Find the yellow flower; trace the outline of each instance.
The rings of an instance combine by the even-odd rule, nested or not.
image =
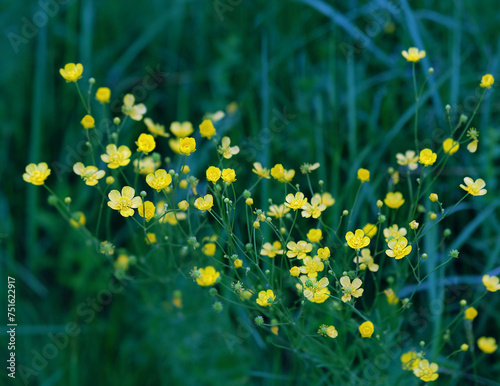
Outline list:
[[[429,361],[425,359],[418,361],[418,366],[413,369],[414,375],[420,379],[425,382],[429,382],[433,381],[437,379],[439,375],[437,373],[438,369],[438,365],[435,363],[429,363]]]
[[[415,151],[411,150],[407,150],[404,155],[401,153],[396,153],[397,163],[400,165],[406,166],[407,165],[410,170],[414,170],[418,168],[418,164],[417,163],[419,158],[416,154],[415,156]]]
[[[384,229],[383,233],[385,237],[385,241],[388,242],[392,239],[397,239],[401,237],[406,236],[407,232],[406,228],[398,228],[398,224],[394,224],[394,225],[388,228]]]
[[[202,247],[202,253],[203,253],[208,256],[214,256],[216,251],[216,244],[211,242],[207,243]]]
[[[192,153],[196,151],[196,143],[195,139],[191,137],[186,137],[188,138],[181,138],[179,141],[179,152],[188,156]]]
[[[206,266],[208,267],[198,269],[198,270],[201,275],[201,276],[196,279],[197,284],[201,286],[212,286],[216,281],[220,275],[220,273],[216,271],[214,267],[212,266]]]
[[[256,300],[257,304],[264,307],[269,306],[271,306],[274,301],[275,301],[276,297],[271,289],[266,291],[260,291]]]
[[[299,276],[301,272],[300,273],[300,268],[295,266],[291,268],[290,271],[291,276],[296,277],[298,277]]]
[[[425,148],[427,149],[423,149],[420,153],[419,159],[419,163],[423,164],[425,166],[430,166],[434,164],[437,158],[437,154],[431,151],[433,150],[430,149]]]
[[[218,151],[225,159],[229,159],[234,155],[238,154],[240,150],[241,149],[237,146],[230,147],[231,142],[230,138],[226,136],[222,138],[221,142],[221,146],[219,146]]]
[[[252,206],[254,202],[253,199],[249,197],[249,198],[246,199],[245,202],[247,205]]]
[[[489,89],[494,83],[494,78],[491,74],[487,74],[483,76],[480,85],[480,87]]]
[[[300,166],[300,169],[303,174],[307,174],[312,172],[320,167],[320,163],[317,162],[313,164],[305,163]]]
[[[485,185],[486,185],[484,180],[480,179],[478,179],[474,181],[469,177],[465,177],[464,180],[466,186],[460,184],[460,187],[466,191],[470,194],[474,196],[481,196],[486,194],[488,190],[484,189]]]
[[[385,205],[389,207],[389,208],[396,209],[400,207],[404,204],[405,200],[404,201],[402,193],[398,192],[388,192],[384,200]]]
[[[292,180],[296,172],[292,169],[288,170],[285,170],[281,164],[276,164],[271,170],[271,176],[281,182],[288,182]]]
[[[447,138],[443,143],[443,148],[444,152],[449,154],[452,155],[459,150],[459,143],[451,138]]]
[[[362,229],[366,236],[368,236],[371,240],[376,234],[378,229],[376,225],[369,223],[367,223]]]
[[[115,210],[118,210],[123,217],[133,216],[134,212],[133,209],[138,208],[142,203],[142,199],[138,196],[134,197],[135,191],[132,187],[126,186],[122,188],[121,195],[118,190],[113,190],[109,192],[108,196],[110,200],[108,204],[109,207]]]
[[[341,299],[345,303],[350,301],[351,297],[359,298],[364,293],[364,289],[360,288],[362,284],[362,280],[356,277],[352,282],[348,276],[344,276],[340,278],[340,283],[342,286],[342,290],[344,294]]]
[[[222,172],[222,179],[228,184],[230,184],[236,180],[235,171],[234,169],[229,169],[223,169]]]
[[[87,114],[82,118],[81,122],[80,122],[85,129],[90,129],[95,127],[95,121],[93,117]]]
[[[316,218],[320,217],[322,212],[325,210],[327,206],[323,203],[322,202],[321,196],[319,194],[315,194],[312,198],[310,203],[306,203],[303,207],[302,213],[302,217],[308,218],[311,217]]]
[[[113,177],[112,176],[108,176],[106,179],[106,184],[110,185],[114,183],[115,181]]]
[[[421,59],[422,59],[426,56],[426,52],[423,50],[418,50],[420,49],[414,47],[410,47],[407,52],[406,50],[402,51],[402,56],[409,62],[417,62]]]
[[[99,182],[97,181],[105,176],[105,172],[101,170],[94,166],[90,166],[86,167],[80,161],[73,166],[73,171],[83,179],[88,186],[94,186]]]
[[[388,249],[385,251],[387,256],[392,257],[398,260],[411,253],[412,249],[412,245],[407,245],[408,241],[405,237],[401,237],[397,239],[391,239],[388,243]]]
[[[327,247],[323,247],[325,248],[320,248],[317,250],[318,256],[319,258],[323,260],[327,260],[330,256],[330,249]]]
[[[26,166],[26,173],[23,174],[23,180],[34,185],[43,185],[48,176],[50,175],[51,171],[48,167],[47,163],[43,162],[37,165],[33,163]]]
[[[206,210],[211,210],[213,206],[213,196],[210,194],[208,194],[204,196],[204,198],[199,197],[195,200],[194,205],[195,207],[203,212],[208,211]]]
[[[284,205],[294,210],[297,210],[303,207],[307,202],[307,198],[305,198],[303,193],[299,192],[298,191],[295,195],[295,196],[292,194],[288,194],[286,197],[286,201]]]
[[[384,290],[384,294],[385,294],[387,298],[387,302],[392,305],[398,304],[399,300],[399,299],[395,294],[393,290],[389,288]]]
[[[256,161],[253,165],[253,167],[252,172],[258,175],[260,177],[258,178],[263,178],[270,179],[270,173],[268,169],[262,167],[261,163],[257,162]]]
[[[419,356],[415,351],[411,350],[401,355],[400,359],[402,363],[402,366],[403,370],[407,370],[410,371],[418,367],[420,361],[420,357]]]
[[[156,169],[160,166],[161,162],[160,160],[155,160],[154,156],[145,156],[139,159],[135,159],[133,162],[134,168],[134,172],[136,173],[143,174],[147,175],[151,173],[154,173]]]
[[[243,263],[244,262],[240,259],[235,259],[233,263],[235,267],[235,268],[239,268],[242,267]]]
[[[155,173],[151,173],[146,176],[146,181],[149,186],[154,189],[158,192],[166,188],[171,184],[172,180],[172,179],[171,175],[166,172],[166,170],[162,169],[158,169]]]
[[[86,217],[83,212],[76,212],[72,214],[70,221],[70,225],[74,227],[75,228],[80,228],[81,226],[85,226],[86,222]]]
[[[370,239],[367,235],[366,237],[364,231],[360,229],[357,229],[354,234],[351,231],[347,232],[346,236],[345,237],[348,245],[353,249],[360,249],[365,247],[369,245],[370,243]]]
[[[409,224],[410,228],[414,230],[418,229],[419,225],[419,224],[416,220],[412,220]]]
[[[141,134],[136,142],[137,147],[138,145],[137,151],[139,152],[143,151],[146,155],[147,154],[152,151],[153,151],[156,145],[154,138],[152,135],[146,134],[142,133],[144,134]]]
[[[468,351],[469,347],[468,344],[463,344],[460,346],[460,350],[465,352]]]
[[[205,119],[199,126],[201,136],[206,138],[209,139],[213,136],[216,135],[216,130],[211,120]]]
[[[153,244],[157,242],[156,234],[155,233],[147,232],[146,235],[145,239],[146,243],[151,244]]]
[[[321,203],[326,205],[326,207],[329,207],[334,205],[335,204],[335,200],[329,192],[324,192],[321,196]],[[315,194],[315,196],[318,195],[320,194]]]
[[[145,123],[149,132],[155,137],[159,136],[166,137],[170,137],[169,133],[165,133],[165,126],[157,123],[154,123],[152,119],[148,118],[144,118],[143,122]]]
[[[111,90],[109,88],[105,87],[101,87],[97,89],[95,96],[96,100],[97,100],[102,104],[107,103],[111,102],[110,101]]]
[[[64,69],[60,69],[59,71],[61,75],[66,81],[67,83],[71,82],[75,82],[82,77],[83,70],[83,66],[79,63],[75,65],[74,63],[69,63],[65,65]]]
[[[374,326],[372,322],[368,321],[366,321],[359,326],[359,331],[363,339],[364,338],[370,338],[372,335],[374,331]]]
[[[496,343],[496,340],[492,337],[481,337],[477,340],[477,344],[480,350],[487,354],[490,354],[496,351],[498,347]]]
[[[178,208],[183,211],[187,211],[187,210],[189,207],[189,203],[185,200],[182,201],[178,203]]]
[[[266,256],[273,258],[278,254],[282,255],[284,252],[281,243],[278,241],[274,241],[273,244],[267,242],[262,246],[261,255]]]
[[[475,139],[467,145],[467,150],[471,153],[475,153],[477,150],[479,140]]]
[[[279,218],[283,218],[289,211],[290,213],[290,208],[289,208],[282,204],[278,205],[272,204],[269,208],[269,212],[268,210],[267,215],[273,217],[277,219]]]
[[[335,338],[338,336],[338,332],[335,328],[334,326],[327,326],[324,324],[319,327],[318,334],[319,334],[326,337],[327,336],[329,336],[331,338]]]
[[[431,193],[429,197],[429,199],[433,202],[437,202],[439,198],[437,194],[435,193]]]
[[[206,176],[207,180],[212,182],[215,183],[220,179],[221,175],[221,171],[219,168],[212,166],[210,166],[206,171]]]
[[[361,266],[358,267],[362,270],[365,270],[368,266],[368,269],[372,272],[377,272],[379,269],[379,265],[374,263],[374,260],[369,249],[365,248],[361,250],[361,256],[356,256],[353,261]]]
[[[122,254],[118,256],[114,263],[114,268],[117,270],[121,270],[125,271],[128,270],[129,266],[129,258],[126,254]]]
[[[106,154],[101,155],[101,160],[108,164],[109,169],[115,169],[121,166],[125,166],[129,164],[130,160],[131,152],[128,147],[123,145],[118,148],[115,144],[110,144],[106,146]]]
[[[366,182],[370,180],[370,174],[369,170],[363,168],[359,168],[357,172],[357,177],[361,182],[362,183]]]
[[[318,242],[322,239],[322,233],[321,229],[310,229],[308,233],[307,232],[307,237],[311,243]]]
[[[471,321],[475,319],[478,314],[477,310],[473,307],[468,307],[464,312],[464,318]]]
[[[125,94],[123,101],[122,112],[133,120],[138,121],[142,120],[143,116],[147,111],[145,104],[140,104],[134,105],[135,101],[135,97],[131,94]]]
[[[301,273],[306,274],[311,278],[316,278],[318,274],[316,273],[324,270],[324,264],[318,256],[316,256],[313,258],[309,257],[311,256],[306,256],[301,262],[305,265],[299,268]]]
[[[146,201],[138,207],[138,211],[140,216],[145,218],[148,223],[155,215],[156,208],[155,208],[154,204],[150,201]]]
[[[327,287],[330,283],[326,277],[318,281],[317,282],[317,278],[310,278],[304,275],[299,277],[305,288],[303,292],[304,296],[310,301],[316,303],[322,303],[328,299],[330,293]]]
[[[500,290],[500,283],[499,285],[500,280],[499,278],[495,276],[483,275],[482,280],[484,286],[486,287],[487,291],[494,292]]]
[[[287,247],[289,250],[286,255],[290,258],[297,257],[298,259],[302,259],[306,257],[306,254],[312,251],[312,244],[308,243],[302,240],[297,243],[296,243],[292,241],[288,242]]]
[[[172,122],[170,126],[170,130],[176,137],[181,138],[187,137],[191,135],[194,131],[192,124],[188,121],[180,123],[181,122],[174,121],[176,122]]]

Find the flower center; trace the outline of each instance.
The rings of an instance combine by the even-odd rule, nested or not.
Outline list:
[[[129,209],[130,205],[130,200],[128,198],[122,197],[120,199],[118,203],[120,207],[120,210],[124,210]]]

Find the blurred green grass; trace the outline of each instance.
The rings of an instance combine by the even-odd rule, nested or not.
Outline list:
[[[36,329],[79,320],[75,308],[107,286],[113,269],[70,228],[46,202],[46,191],[23,183],[21,175],[29,162],[58,162],[69,167],[78,160],[67,158],[68,151],[83,139],[79,125],[83,111],[72,85],[65,84],[57,71],[67,62],[82,62],[85,68],[83,83],[92,75],[99,86],[111,87],[113,100],[132,90],[143,91],[145,77],[157,68],[168,75],[143,97],[150,117],[166,125],[175,120],[191,120],[196,127],[205,112],[222,109],[233,100],[240,106],[230,130],[231,142],[241,146],[237,175],[250,176],[250,162],[259,161],[268,166],[278,162],[297,170],[301,162],[322,162],[319,174],[334,197],[345,195],[358,167],[369,166],[373,175],[385,173],[397,152],[412,148],[411,122],[413,97],[409,67],[399,54],[413,44],[426,49],[428,55],[421,68],[434,67],[433,86],[423,99],[420,138],[432,137],[431,148],[441,145],[433,129],[445,127],[443,104],[450,103],[454,116],[472,113],[468,105],[482,74],[498,72],[497,12],[494,0],[443,2],[426,1],[396,2],[377,1],[331,2],[314,0],[270,2],[203,1],[144,1],[139,11],[135,2],[71,1],[48,18],[48,23],[15,52],[7,37],[10,32],[21,34],[25,16],[29,21],[41,9],[38,3],[3,1],[0,19],[4,36],[1,42],[0,80],[5,97],[0,105],[1,135],[0,167],[3,182],[0,192],[1,271],[17,278],[20,329],[18,337],[19,363],[30,363],[33,349],[41,350],[50,340]],[[275,384],[290,380],[275,378],[278,371],[304,383],[303,371],[311,371],[320,380],[321,369],[287,368],[287,355],[266,343],[253,326],[248,339],[237,338],[241,323],[253,324],[241,315],[214,315],[207,294],[180,277],[174,282],[128,288],[125,294],[119,294],[76,339],[33,380],[33,384],[123,384]],[[478,113],[476,124],[481,132],[479,153],[452,160],[440,188],[456,199],[458,187],[446,187],[466,174],[486,179],[490,195],[459,210],[449,225],[465,258],[455,269],[455,275],[478,275],[499,266],[499,209],[493,193],[498,190],[499,136],[497,121],[500,105],[494,92]],[[91,205],[89,192],[75,187],[77,180],[68,172],[59,180],[53,171],[48,183],[62,196],[78,193],[81,208]],[[488,315],[478,331],[493,334],[491,323],[499,318],[498,296],[478,311]],[[175,288],[184,292],[185,310],[157,309],[158,302],[169,302]],[[435,274],[427,292],[431,298],[445,298],[444,280]],[[380,198],[365,190],[359,199],[362,206]],[[240,340],[232,352],[223,337],[224,331]],[[477,228],[463,226],[482,211],[486,211]],[[259,196],[263,207],[270,188],[264,183]],[[200,171],[205,167],[202,154],[192,167]],[[500,375],[499,363],[490,363],[491,374]],[[150,304],[144,304],[144,293],[151,293]],[[346,61],[346,46],[355,50]],[[357,221],[369,221],[364,210]],[[230,6],[221,16],[220,3]],[[387,183],[379,176],[374,187]],[[137,124],[131,138],[140,130]]]

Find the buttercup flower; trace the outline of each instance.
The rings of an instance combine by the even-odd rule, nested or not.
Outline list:
[[[368,321],[366,321],[359,326],[359,331],[363,339],[364,338],[370,338],[372,335],[374,331],[374,326],[372,322]]]
[[[419,162],[425,166],[430,166],[434,164],[437,158],[437,154],[433,152],[429,149],[423,149],[420,153]]]
[[[108,164],[109,169],[115,169],[121,166],[125,166],[129,164],[130,160],[131,152],[128,147],[123,145],[118,148],[115,144],[110,144],[106,146],[106,154],[101,155],[101,160]]]
[[[417,163],[419,158],[415,153],[415,151],[411,150],[407,150],[404,155],[402,153],[398,153],[396,154],[397,162],[399,165],[408,166],[409,170],[414,170],[418,168],[418,164]]]
[[[263,178],[270,179],[270,171],[267,169],[262,167],[261,163],[257,162],[256,161],[253,165],[253,167],[252,172],[258,175],[260,177],[258,178]]]
[[[464,180],[466,186],[460,184],[460,187],[466,191],[470,194],[474,196],[481,196],[486,194],[488,190],[484,189],[485,185],[486,185],[484,180],[480,179],[478,179],[474,181],[469,177],[465,177]]]
[[[388,242],[392,239],[397,239],[401,237],[406,236],[407,232],[406,228],[398,228],[398,224],[394,224],[394,225],[388,228],[384,229],[383,233],[385,237],[385,241]]]
[[[295,195],[295,196],[292,194],[288,194],[286,197],[286,201],[284,205],[294,210],[297,210],[303,207],[307,202],[307,198],[305,198],[303,193],[299,192],[298,191]]]
[[[335,200],[329,192],[325,192],[320,196],[321,198],[321,203],[326,205],[326,207],[329,207],[334,205],[335,204]],[[318,193],[313,196],[319,196],[319,194]]]
[[[309,229],[311,230],[307,233],[307,237],[311,243],[318,242],[322,239],[322,233],[321,229]]]
[[[370,243],[370,239],[367,235],[366,237],[364,231],[360,229],[357,229],[354,233],[350,231],[345,235],[346,240],[349,247],[353,249],[360,249],[365,247],[369,245]]]
[[[122,254],[118,256],[114,263],[114,268],[117,270],[121,270],[125,271],[128,270],[129,266],[129,258],[127,255],[123,254]]]
[[[148,174],[146,177],[146,183],[152,188],[159,192],[164,189],[168,187],[171,183],[172,179],[171,175],[167,173],[165,169],[158,169],[156,172]]]
[[[155,157],[151,156],[145,156],[139,159],[135,159],[133,162],[134,168],[134,172],[136,173],[143,174],[147,175],[151,173],[154,173],[161,163],[162,162],[158,159],[155,160]]]
[[[289,211],[290,213],[290,208],[289,208],[282,204],[278,205],[272,204],[269,208],[269,210],[266,215],[276,218],[276,219],[284,217]]]
[[[444,152],[449,154],[452,155],[458,151],[460,146],[458,142],[453,140],[452,138],[447,138],[443,143],[443,148]]]
[[[487,291],[494,292],[500,290],[500,283],[499,285],[500,280],[498,277],[494,276],[484,275],[482,278],[483,285],[486,287]]]
[[[239,268],[242,267],[243,263],[244,262],[240,259],[235,259],[233,263],[235,267],[235,268]]]
[[[494,83],[494,78],[491,74],[487,74],[483,76],[480,85],[480,87],[489,89]]]
[[[404,201],[402,193],[398,192],[388,192],[384,200],[385,205],[389,207],[389,208],[396,209],[400,207],[404,204],[405,200]]]
[[[437,374],[438,370],[438,365],[435,363],[429,363],[429,361],[425,359],[418,361],[418,366],[413,369],[414,375],[421,379],[421,380],[425,382],[429,382],[433,381],[437,379],[439,375]]]
[[[192,124],[188,121],[180,123],[180,122],[175,121],[171,123],[170,127],[170,131],[178,138],[180,138],[189,137],[194,131]]]
[[[189,203],[185,200],[183,200],[178,203],[178,208],[183,211],[187,211],[188,207],[189,209]]]
[[[359,168],[357,172],[357,177],[361,182],[362,183],[366,182],[370,180],[370,174],[369,170],[363,168]]]
[[[107,103],[111,102],[110,101],[111,90],[109,88],[105,87],[101,87],[97,89],[95,96],[96,100],[97,100],[102,104]]]
[[[331,255],[330,250],[328,247],[323,247],[325,248],[320,248],[317,250],[318,256],[319,258],[323,260],[327,260],[330,256]]]
[[[399,302],[399,298],[397,297],[392,289],[388,288],[389,289],[384,290],[384,294],[385,294],[387,298],[387,302],[392,305],[394,305],[398,303]]]
[[[301,240],[297,243],[292,241],[288,242],[287,247],[289,250],[286,255],[290,258],[297,257],[298,259],[302,259],[306,257],[306,254],[312,251],[312,244],[306,242]]]
[[[157,123],[154,123],[153,120],[148,117],[149,118],[144,118],[143,122],[146,124],[148,130],[153,136],[154,137],[160,136],[165,137],[169,137],[170,135],[171,134],[165,132],[165,126]]]
[[[135,191],[132,187],[126,186],[122,188],[121,195],[118,190],[113,190],[109,192],[108,196],[110,200],[108,204],[109,207],[115,210],[118,210],[123,217],[133,216],[134,212],[133,209],[138,208],[142,203],[142,199],[138,196],[134,197]]]
[[[282,255],[284,252],[281,243],[278,241],[276,241],[272,244],[268,242],[264,243],[264,244],[261,251],[261,255],[266,256],[273,258],[278,254]]]
[[[222,138],[221,142],[221,146],[219,146],[218,151],[225,159],[229,159],[234,155],[238,154],[240,150],[241,149],[237,146],[230,147],[231,142],[230,138],[226,136]]]
[[[47,163],[43,162],[37,165],[33,163],[26,166],[26,173],[23,174],[23,180],[34,185],[43,185],[48,176],[50,175],[51,171],[48,167]]]
[[[374,260],[369,249],[365,248],[361,250],[361,256],[356,256],[353,261],[361,266],[358,267],[362,270],[364,270],[367,268],[372,272],[377,272],[379,269],[379,265],[374,263]]]
[[[214,256],[216,251],[216,244],[211,242],[204,244],[202,248],[202,253],[206,255],[207,256]]]
[[[340,283],[342,286],[342,290],[344,294],[341,299],[345,303],[350,301],[351,297],[359,298],[364,293],[364,289],[360,288],[362,284],[362,280],[356,277],[352,282],[348,276],[344,276],[340,278]]]
[[[138,212],[140,216],[145,218],[148,223],[155,215],[156,208],[155,208],[154,204],[150,201],[146,201],[138,207]]]
[[[301,216],[307,218],[311,217],[316,218],[320,217],[321,213],[325,210],[327,206],[323,203],[322,202],[321,195],[317,194],[315,194],[312,198],[310,203],[306,203],[302,208]]]
[[[490,354],[496,351],[498,347],[496,343],[496,342],[495,338],[491,337],[481,337],[477,340],[477,344],[480,350],[487,354]]]
[[[292,180],[296,172],[292,169],[288,170],[285,170],[283,166],[280,164],[276,164],[271,170],[271,176],[281,182],[288,182]]]
[[[188,156],[196,150],[196,143],[195,139],[191,137],[186,137],[188,138],[181,138],[179,141],[179,152]]]
[[[230,184],[236,180],[235,171],[234,169],[223,169],[222,172],[222,180],[228,184]]]
[[[143,152],[147,154],[152,151],[153,151],[156,145],[154,138],[152,135],[146,134],[142,133],[144,134],[141,134],[136,142],[137,147],[138,145],[137,151],[139,152]]]
[[[275,301],[276,297],[271,289],[266,291],[260,291],[256,300],[257,304],[264,307],[269,306],[271,306],[274,301]]]
[[[300,169],[303,174],[311,173],[313,171],[319,168],[320,167],[320,163],[317,162],[313,164],[305,163],[300,166]]]
[[[291,268],[290,271],[291,276],[296,277],[298,277],[300,274],[301,273],[299,267],[294,266],[294,267]]]
[[[216,271],[214,267],[212,266],[206,266],[208,267],[198,269],[198,270],[201,275],[201,276],[196,279],[197,284],[201,286],[212,286],[216,281],[220,275],[220,273]]]
[[[65,65],[64,69],[60,69],[59,71],[62,77],[65,79],[67,83],[71,82],[75,82],[81,78],[83,72],[83,68],[82,64],[78,63],[77,64],[71,63],[69,63]]]
[[[429,199],[433,202],[437,202],[439,198],[437,194],[435,193],[431,193],[429,197]]]
[[[474,320],[474,319],[478,314],[477,310],[473,307],[468,307],[464,312],[464,317],[466,320],[470,320],[470,321]]]
[[[82,118],[81,122],[80,122],[85,129],[90,129],[95,127],[95,121],[93,117],[87,114]]]
[[[212,121],[207,119],[202,122],[199,126],[201,136],[206,138],[209,139],[213,136],[216,135],[216,131]]]
[[[419,225],[419,224],[416,220],[412,220],[409,224],[410,228],[413,230],[414,230],[418,229]]]
[[[325,277],[318,281],[317,282],[317,278],[310,278],[304,275],[299,277],[305,288],[303,292],[304,296],[310,301],[316,303],[322,303],[328,299],[330,293],[327,287],[329,283],[328,279]]]
[[[421,59],[422,59],[426,56],[426,52],[423,50],[418,50],[420,49],[414,47],[410,47],[407,52],[406,50],[402,51],[402,56],[409,62],[417,62]]]
[[[131,94],[125,94],[123,101],[122,112],[133,120],[138,121],[142,120],[143,116],[147,111],[145,104],[140,104],[134,105],[135,101],[135,97]]]
[[[398,260],[411,253],[412,249],[412,245],[407,245],[408,241],[405,237],[401,237],[397,239],[391,239],[388,243],[388,249],[385,251],[387,256],[392,257]]]
[[[418,367],[420,360],[420,356],[413,350],[411,350],[401,355],[400,359],[402,363],[402,366],[403,370],[406,370],[410,371]]]
[[[367,223],[362,229],[366,236],[368,236],[371,240],[376,234],[378,229],[376,225],[369,223]]]
[[[206,176],[207,180],[212,182],[215,183],[220,179],[221,175],[221,171],[219,168],[212,166],[210,166],[206,171]]]
[[[301,267],[300,268],[301,273],[307,274],[309,278],[313,278],[317,277],[317,272],[323,271],[324,267],[324,264],[318,256],[312,258],[308,256],[307,256],[301,261],[305,265]]]
[[[81,226],[85,226],[86,222],[86,217],[83,212],[81,212],[80,211],[72,214],[70,221],[70,225],[74,227],[75,228],[80,228]]]
[[[73,166],[73,171],[83,179],[88,186],[93,186],[97,185],[99,179],[103,178],[106,173],[102,170],[98,170],[98,168],[94,166],[90,166],[86,167],[80,161]]]
[[[199,197],[195,200],[194,205],[195,207],[203,212],[210,210],[213,206],[213,196],[210,194],[208,194],[204,196],[204,198]]]

